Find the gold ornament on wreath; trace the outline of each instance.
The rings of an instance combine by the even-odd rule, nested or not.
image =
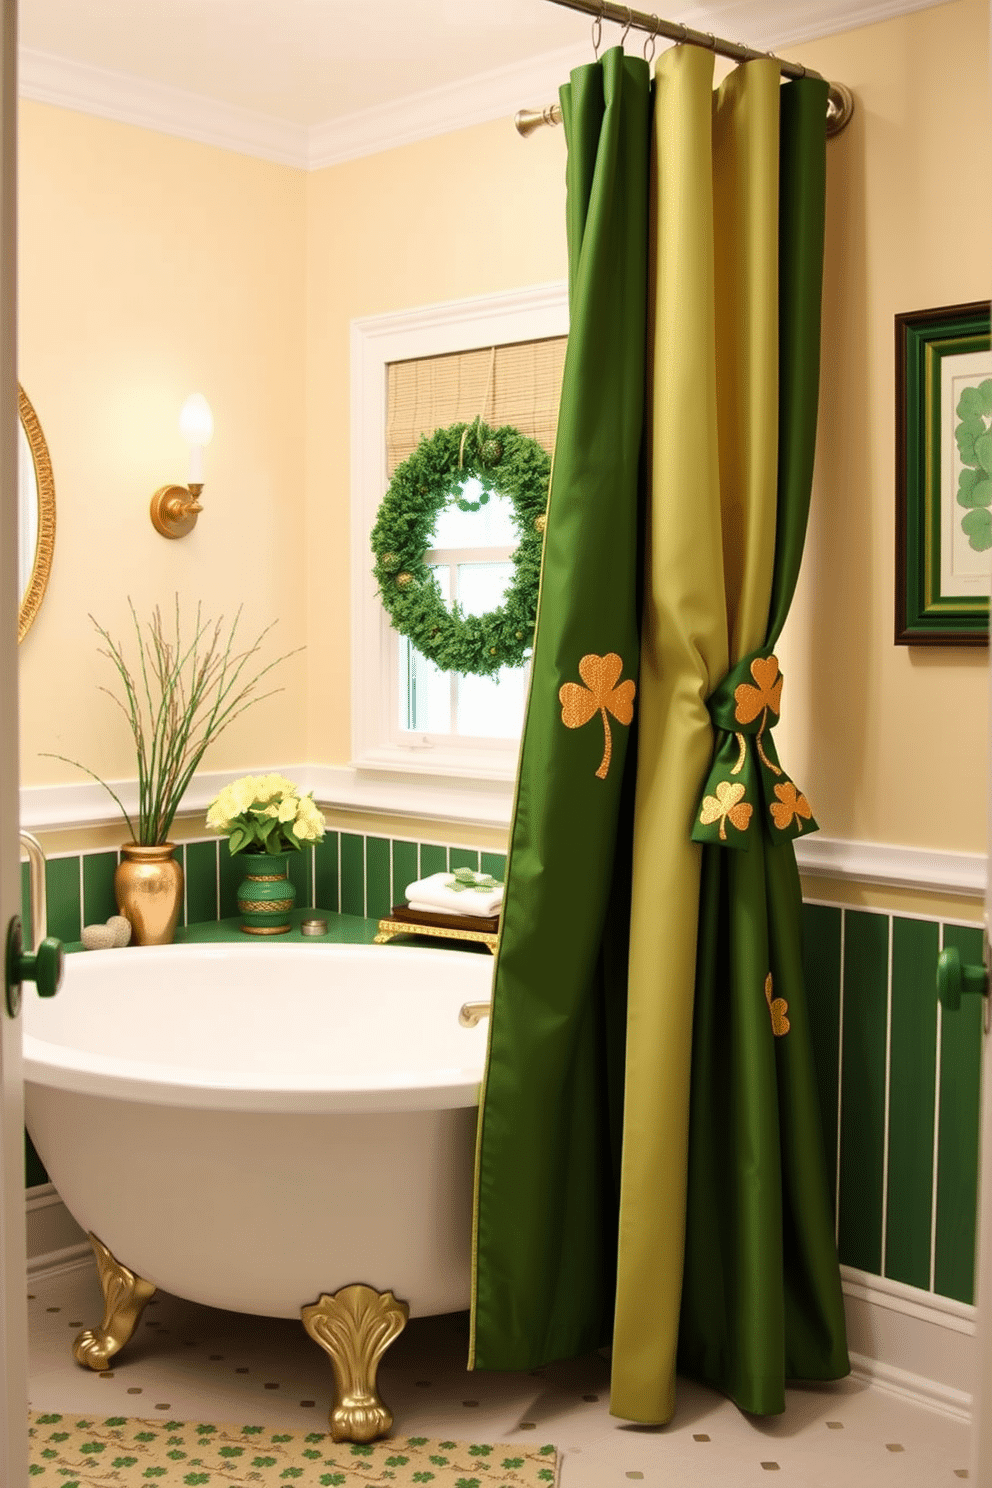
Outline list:
[[[478,418],[471,423],[457,423],[422,438],[415,452],[396,469],[380,507],[370,536],[380,597],[394,628],[443,671],[493,676],[504,666],[521,666],[533,643],[552,458],[542,446],[510,425],[492,429]],[[466,615],[455,602],[449,611],[437,581],[424,561],[440,514],[448,505],[476,511],[496,494],[509,498],[519,541],[512,557],[515,573],[499,607],[482,615]],[[475,500],[466,494],[464,485],[473,476],[482,488]]]

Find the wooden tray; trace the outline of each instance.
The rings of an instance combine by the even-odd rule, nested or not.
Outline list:
[[[479,916],[446,914],[442,911],[413,910],[405,904],[394,905],[389,916],[380,920],[374,943],[385,944],[397,935],[406,934],[423,935],[485,944],[494,954],[498,943],[499,915],[484,917]]]

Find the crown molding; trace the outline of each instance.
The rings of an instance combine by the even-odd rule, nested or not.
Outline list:
[[[310,131],[309,169],[319,169],[501,118],[508,120],[522,107],[543,107],[557,100],[558,90],[572,69],[591,60],[591,46],[587,42],[418,93],[320,124]]]
[[[877,0],[873,3],[861,3],[857,0],[821,0],[813,14],[805,13],[790,0],[783,0],[780,5],[765,5],[764,10],[769,19],[753,26],[747,39],[749,45],[777,50],[849,31],[858,30],[920,10],[933,8],[950,0]]]
[[[304,126],[232,106],[204,96],[27,48],[19,49],[19,95],[24,98],[144,128],[283,165],[307,169],[309,130]]]
[[[28,48],[19,50],[19,91],[25,98],[138,126],[301,169],[317,170],[512,115],[521,107],[544,107],[553,102],[572,68],[591,60],[591,46],[586,42],[326,121],[309,128],[178,89]],[[813,16],[786,0],[771,0],[748,22],[750,44],[777,49],[881,22],[931,5],[934,0],[879,0],[864,5],[857,0],[821,0]],[[725,3],[695,6],[687,19],[700,30],[719,29],[731,20]],[[607,45],[619,36],[607,35]]]

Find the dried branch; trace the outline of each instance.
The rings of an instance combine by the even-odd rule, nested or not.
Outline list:
[[[223,619],[204,620],[198,603],[191,633],[184,634],[177,594],[168,634],[158,605],[143,628],[130,597],[128,601],[134,632],[137,661],[130,666],[122,649],[91,614],[89,618],[105,644],[98,652],[112,663],[117,672],[123,695],[101,686],[126,718],[136,752],[138,795],[137,831],[116,793],[90,768],[59,754],[48,754],[80,769],[103,786],[118,805],[136,844],[153,845],[164,843],[183,796],[209,745],[248,707],[282,689],[257,694],[258,685],[276,666],[303,648],[284,653],[255,671],[248,670],[273,626],[268,624],[243,650],[234,650],[242,611],[240,607],[227,631]]]

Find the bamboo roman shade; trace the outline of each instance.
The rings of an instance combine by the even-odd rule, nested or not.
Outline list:
[[[460,421],[470,422],[479,416],[491,426],[512,425],[553,453],[566,338],[556,337],[388,364],[387,419],[387,455],[389,475],[414,452],[421,437]]]

